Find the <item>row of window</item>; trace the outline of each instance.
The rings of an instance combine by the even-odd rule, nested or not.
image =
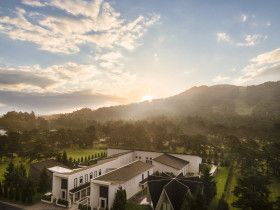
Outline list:
[[[146,160],[150,160],[148,159],[152,160],[152,157],[148,158],[150,157],[146,157]],[[137,158],[141,159],[141,156],[136,156],[136,160]]]
[[[89,178],[88,180],[88,174],[85,174],[85,183],[89,182],[89,180],[90,179],[98,177],[97,176],[97,171],[94,171],[94,176],[93,178],[93,173],[92,171],[89,175]],[[74,188],[78,186],[78,178],[74,178]],[[80,176],[79,181],[79,185],[80,185],[84,184],[83,180],[83,176]],[[101,173],[101,169],[99,169],[99,172],[98,174],[100,177]]]

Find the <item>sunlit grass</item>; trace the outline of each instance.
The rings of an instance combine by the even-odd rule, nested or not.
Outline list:
[[[230,208],[231,209],[237,209],[233,207],[232,207],[231,203],[235,201],[236,199],[236,198],[233,193],[232,191],[233,191],[235,186],[237,186],[237,180],[239,177],[239,175],[237,171],[235,170],[234,169],[232,179],[230,185],[229,192],[228,201],[227,201]]]
[[[65,150],[67,154],[68,158],[71,157],[74,159],[74,157],[77,161],[77,159],[83,157],[84,159],[85,155],[87,158],[90,154],[90,156],[103,152],[107,152],[106,151],[105,149],[98,149],[92,148],[88,149],[74,148],[66,148],[68,149],[64,149],[60,151],[61,153]]]
[[[220,199],[224,191],[225,184],[228,176],[229,170],[229,168],[225,167],[218,167],[218,170],[214,178],[214,179],[216,182],[217,189],[217,193],[216,197],[219,199]]]

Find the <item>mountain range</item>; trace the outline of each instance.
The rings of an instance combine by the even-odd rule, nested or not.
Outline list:
[[[124,120],[136,120],[163,115],[168,117],[187,116],[199,116],[209,118],[214,115],[232,116],[245,115],[263,117],[280,117],[280,81],[275,82],[268,82],[258,85],[248,86],[222,85],[194,87],[177,95],[166,98],[125,105],[107,107],[103,107],[96,110],[92,110],[88,108],[84,108],[71,113],[55,115],[46,117],[46,118],[51,119],[67,116],[67,118],[80,118],[84,120],[94,120],[98,121],[115,120],[123,119]]]

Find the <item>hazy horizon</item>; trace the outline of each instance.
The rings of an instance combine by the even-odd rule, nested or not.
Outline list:
[[[227,2],[215,0],[210,2],[186,1],[141,1],[133,2],[126,0],[115,1],[89,0],[64,0],[54,1],[9,0],[0,2],[0,115],[12,110],[27,112],[33,111],[40,115],[71,112],[86,107],[93,109],[105,106],[133,103],[158,98],[164,98],[178,94],[194,86],[228,84],[245,86],[280,80],[280,30],[278,21],[280,17],[278,10],[280,1],[241,1]]]

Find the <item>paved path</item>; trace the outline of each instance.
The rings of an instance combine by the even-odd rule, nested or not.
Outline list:
[[[65,210],[66,208],[56,206],[52,204],[42,203],[44,202],[38,202],[38,203],[31,206],[25,206],[17,204],[13,204],[5,202],[0,201],[0,210],[60,210],[64,209]],[[73,204],[70,209],[69,207],[67,210],[75,210],[77,209],[77,205],[75,204]]]

